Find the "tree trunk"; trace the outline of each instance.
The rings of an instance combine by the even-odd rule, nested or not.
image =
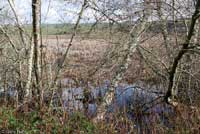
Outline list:
[[[186,53],[188,49],[194,32],[196,21],[198,20],[200,11],[200,0],[198,0],[196,6],[194,14],[192,16],[190,27],[189,31],[186,38],[185,43],[183,43],[182,48],[178,53],[179,54],[175,57],[173,62],[172,67],[169,73],[169,81],[168,90],[165,96],[165,100],[168,104],[169,103],[173,105],[177,105],[176,104],[174,101],[175,94],[173,93],[175,93],[174,88],[174,84],[175,80],[176,72],[179,62],[182,58],[185,53]]]
[[[125,48],[126,53],[124,54],[122,59],[121,60],[120,65],[119,65],[115,75],[112,81],[112,85],[110,89],[107,92],[104,98],[103,97],[103,101],[100,105],[97,110],[97,115],[95,119],[94,120],[95,122],[99,120],[103,120],[105,117],[106,112],[107,108],[112,102],[114,99],[114,93],[115,89],[118,85],[124,74],[128,68],[128,67],[131,62],[131,58],[137,47],[139,43],[141,35],[145,30],[148,23],[148,18],[150,15],[150,8],[147,6],[149,5],[147,1],[145,1],[144,4],[145,8],[143,18],[142,18],[140,23],[139,23],[131,29],[130,34],[131,39],[130,40],[126,45],[125,43],[126,50]]]
[[[40,11],[41,1],[39,0],[32,0],[32,15],[33,23],[32,21],[33,30],[32,28],[33,40],[33,44],[31,44],[30,55],[28,63],[28,76],[25,91],[25,95],[24,102],[26,106],[25,107],[25,111],[29,110],[28,109],[28,102],[31,100],[32,96],[30,86],[31,86],[33,66],[34,68],[35,74],[37,86],[38,92],[39,90],[39,47],[38,49],[40,42]]]
[[[25,89],[24,103],[26,106],[25,107],[25,111],[27,111],[28,105],[27,103],[31,100],[32,96],[31,95],[31,91],[30,90],[32,89],[30,89],[32,77],[33,62],[34,48],[34,44],[31,44],[30,52],[30,56],[28,62],[28,74],[27,81]]]
[[[40,48],[39,50],[40,42],[40,19],[41,11],[40,13],[41,5],[41,0],[32,0],[32,13],[33,23],[32,21],[33,29],[33,35],[34,51],[34,70],[36,81],[36,87],[37,89],[36,96],[39,95],[40,95],[40,71],[41,73],[40,68]],[[37,98],[38,100],[40,99],[38,98]]]

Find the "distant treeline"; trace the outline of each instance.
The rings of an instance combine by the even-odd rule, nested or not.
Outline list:
[[[117,23],[119,24],[111,23],[99,23],[95,25],[96,24],[90,23],[84,23],[80,24],[78,28],[77,33],[86,33],[90,31],[92,31],[96,32],[110,29],[123,32],[128,32],[132,26],[129,22],[124,22],[122,23]],[[57,35],[70,34],[73,30],[74,24],[68,23],[65,23],[61,24],[42,24],[41,26],[42,34],[45,35]],[[170,33],[174,32],[175,27],[178,33],[182,33],[186,32],[186,25],[190,26],[189,25],[189,23],[188,18],[185,22],[182,20],[173,21],[171,20],[167,21],[166,27],[167,25],[167,31]],[[161,32],[161,30],[163,26],[162,22],[158,21],[155,21],[150,23],[150,27],[148,28],[148,32],[153,32],[157,33]],[[32,27],[31,24],[26,24],[25,26],[24,24],[24,29],[29,33],[33,32],[32,31]],[[14,29],[14,25],[5,25],[6,29]],[[0,31],[0,35],[1,34],[4,32]],[[133,21],[132,24],[134,24]],[[164,23],[166,23],[165,21]]]

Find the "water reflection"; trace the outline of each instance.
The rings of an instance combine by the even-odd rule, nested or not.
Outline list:
[[[110,112],[114,112],[116,110],[120,110],[125,109],[132,110],[137,107],[142,105],[144,109],[148,109],[148,105],[144,105],[150,103],[155,99],[163,95],[163,94],[154,90],[148,90],[141,88],[136,85],[120,84],[115,90],[115,98],[112,104],[108,107],[108,111]],[[74,88],[70,87],[68,88],[64,88],[63,87],[62,98],[66,111],[67,109],[71,111],[72,109],[77,110],[83,109],[84,89],[83,87],[78,87]],[[98,100],[103,98],[108,90],[109,90],[110,85],[110,81],[105,81],[105,83],[97,87],[96,87],[89,85],[90,97],[92,97],[88,99],[95,101],[90,101],[88,104],[88,113],[91,115],[95,115],[96,110],[97,106]]]

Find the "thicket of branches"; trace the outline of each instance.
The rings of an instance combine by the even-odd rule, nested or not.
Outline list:
[[[199,17],[200,7],[200,0],[190,0],[186,1],[180,0],[146,0],[142,1],[128,0],[120,1],[122,0],[91,0],[63,1],[63,8],[67,4],[73,4],[79,7],[76,16],[75,22],[69,33],[65,37],[70,40],[66,43],[65,42],[62,52],[49,49],[44,40],[46,38],[43,33],[41,15],[41,0],[32,0],[32,17],[31,32],[21,20],[15,7],[14,1],[10,0],[6,0],[1,3],[6,6],[0,7],[0,72],[1,76],[0,85],[4,92],[12,87],[17,90],[14,102],[17,109],[22,108],[26,113],[33,104],[37,108],[41,108],[45,106],[51,109],[54,95],[62,89],[60,84],[63,78],[67,77],[74,80],[76,84],[84,87],[86,95],[89,91],[88,82],[96,86],[100,80],[110,80],[111,84],[109,90],[101,101],[98,106],[97,115],[94,120],[103,119],[105,115],[107,106],[113,102],[116,87],[121,83],[134,83],[138,81],[143,81],[148,85],[152,84],[161,86],[160,90],[166,94],[160,98],[160,103],[167,103],[174,105],[181,103],[193,106],[199,106],[200,92],[199,81],[200,77],[199,62],[200,47],[199,43],[200,29],[200,21]],[[78,38],[87,39],[97,39],[97,37],[109,44],[105,52],[94,59],[86,59],[91,63],[85,63],[78,71],[75,68],[69,69],[71,61],[70,52],[74,45],[74,40]],[[93,22],[89,24],[87,31],[81,31],[81,27],[87,26],[81,22],[86,21],[88,11],[93,12]],[[69,70],[72,70],[73,74],[69,74]],[[56,35],[57,39],[59,43],[59,37]],[[3,101],[6,102],[6,97]]]

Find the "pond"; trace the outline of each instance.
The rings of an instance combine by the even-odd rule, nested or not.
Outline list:
[[[164,125],[167,126],[171,127],[172,125],[171,126],[168,120],[172,117],[170,116],[174,116],[174,112],[173,107],[170,106],[164,103],[160,103],[156,104],[157,103],[156,99],[164,96],[164,93],[160,92],[159,89],[156,89],[157,86],[154,86],[149,89],[145,89],[135,84],[129,85],[131,84],[120,84],[115,90],[115,97],[113,102],[109,107],[108,105],[107,112],[108,118],[110,117],[110,113],[113,114],[120,112],[122,114],[123,114],[131,120],[133,120],[137,122],[137,126],[142,123],[148,125],[154,122],[159,122]],[[76,111],[79,110],[83,110],[84,106],[84,104],[82,100],[84,99],[84,88],[82,87],[75,87],[73,88],[64,88],[62,94],[63,105],[64,109],[70,112]],[[110,84],[107,80],[105,83],[97,87],[89,86],[87,87],[90,87],[90,96],[91,98],[88,104],[87,109],[87,115],[90,117],[95,117],[98,105],[98,100],[105,96],[106,92],[109,90]]]
[[[115,90],[115,97],[113,102],[107,109],[107,114],[110,115],[110,113],[118,113],[116,112],[122,113],[127,117],[132,120],[136,120],[138,123],[138,125],[142,122],[149,125],[153,121],[155,121],[155,117],[163,124],[167,126],[169,124],[168,120],[169,116],[174,115],[173,108],[168,105],[163,103],[155,104],[154,102],[157,98],[161,97],[165,94],[161,92],[157,88],[156,90],[156,86],[152,86],[148,89],[144,89],[142,86],[138,86],[138,84],[120,84]],[[53,105],[55,109],[58,107],[71,113],[78,111],[86,112],[87,116],[92,118],[96,116],[97,107],[100,101],[103,98],[110,87],[110,82],[105,80],[104,84],[95,87],[90,84],[87,87],[90,92],[87,105],[87,109],[84,109],[84,98],[85,100],[84,91],[84,87],[73,87],[73,86],[69,88],[65,87],[62,88],[62,92],[59,96],[59,93],[55,93],[53,98]],[[13,87],[9,87],[6,93],[6,96],[13,97],[17,94],[15,89]],[[64,80],[65,84],[71,82],[68,80]],[[59,103],[60,99],[62,102],[62,108]],[[0,90],[0,97],[4,92]]]

